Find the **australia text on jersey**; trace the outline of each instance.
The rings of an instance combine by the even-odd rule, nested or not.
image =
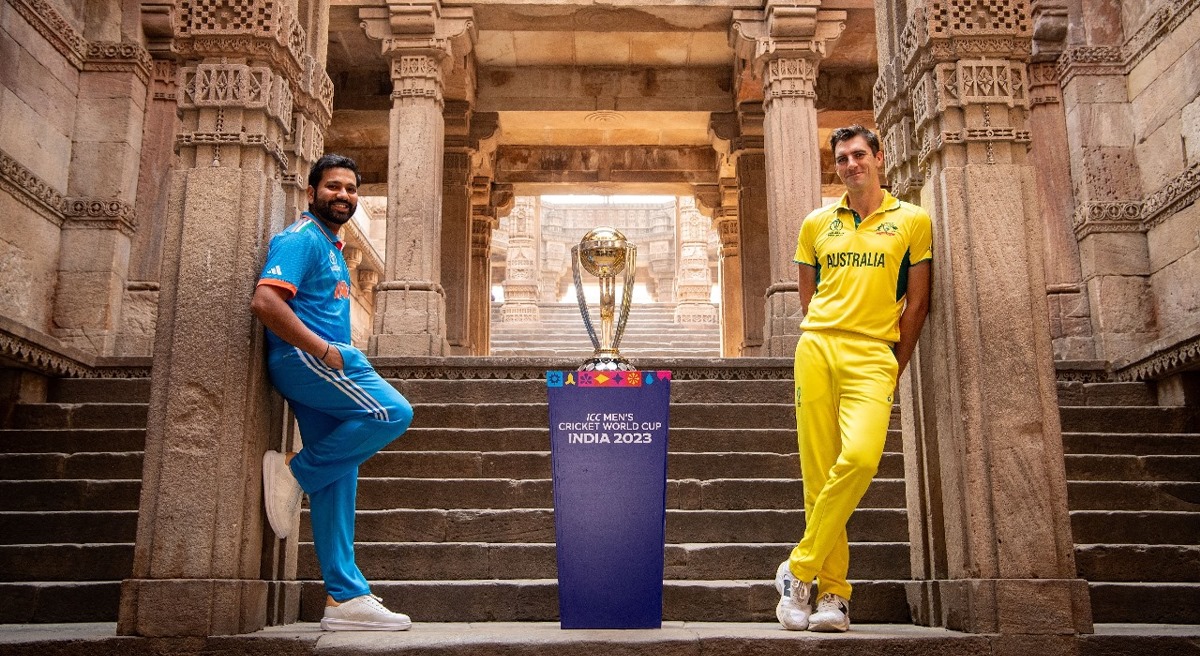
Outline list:
[[[830,268],[835,267],[885,267],[885,257],[883,252],[867,252],[863,253],[853,252],[839,252],[837,253],[830,253],[825,256],[825,266]]]

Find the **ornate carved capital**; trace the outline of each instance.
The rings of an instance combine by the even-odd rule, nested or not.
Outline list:
[[[415,52],[398,56],[393,59],[391,65],[391,77],[394,85],[391,97],[394,101],[408,101],[426,99],[434,101],[441,107],[443,103],[443,76],[440,63],[444,61],[447,53],[439,50],[431,50],[427,52]]]
[[[812,88],[815,83],[815,70],[818,64],[834,47],[845,28],[846,11],[818,9],[817,5],[799,6],[769,1],[765,11],[735,11],[731,25],[730,40],[737,56],[758,77],[764,77],[764,70],[773,59],[810,61],[813,71],[808,97],[813,97]],[[795,65],[784,65],[784,76],[793,76]],[[769,84],[771,79],[764,79]]]
[[[64,229],[118,230],[131,237],[136,230],[137,220],[134,206],[119,200],[106,198],[75,197],[66,199],[63,205]]]
[[[815,90],[819,60],[814,58],[773,58],[767,61],[763,74],[764,82],[764,106],[769,107],[774,101],[793,98],[804,98],[815,99]]]
[[[1028,68],[1029,76],[1029,103],[1031,107],[1040,105],[1061,103],[1061,87],[1059,83],[1056,61],[1044,61],[1030,64]]]

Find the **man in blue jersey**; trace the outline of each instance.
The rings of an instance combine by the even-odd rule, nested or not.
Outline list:
[[[326,630],[407,630],[412,624],[406,615],[389,611],[371,591],[354,558],[355,500],[359,465],[404,432],[412,421],[412,409],[406,399],[376,373],[362,352],[350,345],[350,278],[341,250],[340,229],[356,211],[359,176],[354,160],[336,155],[324,155],[309,172],[307,192],[309,211],[271,240],[268,255],[250,307],[267,329],[268,367],[272,383],[290,403],[299,425],[304,447],[298,452],[267,451],[263,459],[264,498],[269,523],[279,540],[287,538],[295,524],[303,492],[309,494],[313,541],[328,596],[321,627]]]

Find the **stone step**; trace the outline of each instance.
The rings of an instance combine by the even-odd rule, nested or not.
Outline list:
[[[142,475],[142,452],[96,452],[56,453],[0,454],[0,480],[69,479],[100,479],[105,478],[140,479]]]
[[[472,428],[503,427],[510,428],[546,427],[549,423],[548,406],[543,403],[516,403],[500,405],[487,405],[453,403],[427,404],[414,408],[413,427]],[[737,429],[752,428],[781,428],[795,425],[793,404],[771,403],[751,404],[672,404],[670,425],[677,427],[709,427]]]
[[[65,428],[82,428],[86,429],[109,428],[145,428],[146,424],[148,405],[144,403],[34,403],[14,406],[9,427],[24,429]]]
[[[1143,382],[1121,382],[1087,383],[1059,381],[1057,387],[1059,404],[1064,406],[1157,406],[1157,397],[1151,386]]]
[[[1134,434],[1083,432],[1063,433],[1064,451],[1068,454],[1110,454],[1139,456],[1160,454],[1169,455],[1200,455],[1200,433],[1144,433]]]
[[[144,448],[146,431],[144,426],[139,428],[81,428],[59,429],[54,428],[38,429],[0,429],[0,453],[66,453],[111,451],[118,452],[140,451]]]
[[[1200,624],[1200,583],[1100,582],[1089,584],[1093,621],[1097,623]],[[1141,653],[1162,653],[1157,651],[1146,651]]]
[[[136,536],[137,509],[92,511],[11,511],[0,512],[0,544],[102,543],[133,542]]]
[[[132,573],[134,546],[133,541],[126,543],[51,544],[0,545],[0,581],[92,581],[117,580],[128,578]]]
[[[110,581],[28,582],[0,583],[0,624],[104,622],[114,622],[117,618],[121,583],[119,579]]]
[[[1200,482],[1200,455],[1149,455],[1143,456],[1107,454],[1103,455],[1089,454],[1085,455],[1069,454],[1065,456],[1066,473],[1068,480],[1107,481],[1177,481]]]
[[[374,542],[469,542],[518,543],[555,542],[553,510],[549,508],[518,508],[514,509],[405,509],[359,510],[356,515],[356,540],[361,543]],[[718,510],[671,510],[666,511],[666,541],[670,543],[697,542],[797,542],[804,529],[804,511],[795,509],[722,511]],[[908,539],[907,513],[903,508],[861,508],[852,515],[847,528],[849,539],[855,542],[902,542]],[[302,519],[300,536],[302,541],[311,541],[311,524]]]
[[[108,480],[68,479],[36,481],[0,481],[0,511],[39,511],[126,510],[139,508],[141,478],[128,480]]]
[[[1079,544],[1102,543],[1129,543],[1195,545],[1200,544],[1200,513],[1184,511],[1140,511],[1074,510],[1070,513],[1074,541]]]
[[[1185,582],[1200,583],[1200,546],[1194,545],[1101,544],[1077,544],[1075,548],[1077,569],[1079,576],[1090,581],[1117,582]]]
[[[388,445],[387,451],[476,451],[495,452],[548,450],[550,445],[549,428],[439,428],[418,426],[410,429],[400,438]],[[707,453],[749,451],[758,452],[793,453],[798,449],[795,428],[724,429],[699,427],[686,428],[672,427],[668,433],[669,449],[672,453],[693,452]],[[900,430],[889,430],[884,447],[886,452],[899,453],[903,447]]]
[[[1200,483],[1180,482],[1123,482],[1101,481],[1068,481],[1068,503],[1071,510],[1189,511],[1194,512],[1200,511]]]
[[[372,581],[372,592],[382,597],[386,605],[410,615],[415,622],[510,622],[555,621],[558,617],[557,582],[553,579],[528,580],[432,581]],[[664,584],[663,621],[734,622],[776,622],[774,612],[778,597],[771,580],[772,569],[761,580],[699,581],[669,581]],[[854,588],[854,620],[858,622],[911,623],[902,581],[851,581]],[[319,621],[326,593],[318,581],[304,582],[301,603],[301,621]]]
[[[451,581],[487,579],[505,580],[526,579],[556,579],[556,546],[552,543],[360,543],[355,545],[356,561],[368,580]],[[781,560],[787,557],[795,543],[739,543],[666,544],[664,578],[671,581],[737,580],[770,578]],[[850,545],[853,576],[867,580],[909,578],[909,543],[854,543]],[[300,544],[298,578],[320,580],[320,572],[311,543]]]
[[[376,455],[361,466],[360,475],[367,477],[432,478],[489,478],[538,479],[552,477],[551,454],[547,451],[489,452],[400,451],[386,451]],[[798,455],[774,453],[685,453],[673,452],[668,455],[667,477],[674,479],[757,478],[801,477]],[[882,456],[878,475],[884,478],[904,478],[902,454],[892,453]]]
[[[1196,431],[1196,409],[1180,407],[1113,406],[1061,406],[1062,431],[1067,432],[1144,433],[1180,433]]]
[[[119,403],[148,402],[150,394],[150,378],[60,378],[51,380],[48,392],[48,401],[56,403]]]
[[[409,508],[482,509],[527,508],[544,508],[552,506],[552,483],[550,479],[517,480],[476,478],[471,479],[365,478],[360,481],[358,491],[358,509],[390,509],[402,505]],[[803,489],[798,478],[790,479],[761,479],[667,480],[666,508],[696,510],[735,510],[794,509],[803,507]],[[900,479],[877,479],[871,485],[859,506],[865,508],[904,508],[904,481]],[[9,486],[33,485],[37,483],[8,483]],[[5,508],[0,505],[0,510],[24,510],[28,508]]]

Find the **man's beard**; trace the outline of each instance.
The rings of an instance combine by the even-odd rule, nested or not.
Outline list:
[[[315,200],[310,210],[320,218],[327,223],[340,226],[344,224],[352,217],[356,210],[356,204],[346,202],[349,208],[342,216],[340,209],[335,210],[332,206],[333,203],[338,201],[322,202]]]

